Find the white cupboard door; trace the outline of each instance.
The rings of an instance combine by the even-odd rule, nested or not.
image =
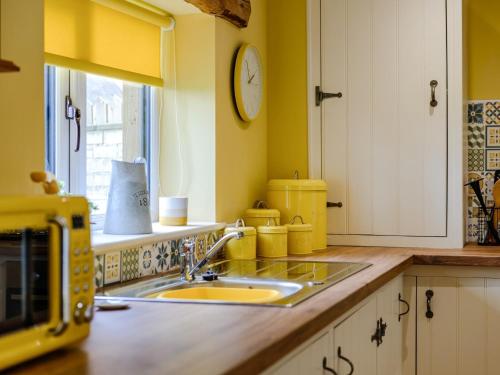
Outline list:
[[[332,342],[331,344],[332,337],[330,332],[323,335],[305,348],[299,353],[282,365],[278,370],[273,373],[273,375],[327,375],[329,373],[323,369],[323,363],[325,357],[326,359],[326,364],[331,367],[333,363],[332,360]]]
[[[447,152],[446,0],[329,0],[321,2],[321,72],[322,90],[326,92],[341,92],[343,97],[325,100],[322,104],[322,174],[328,185],[328,201],[343,202],[342,208],[328,208],[328,233],[332,235],[439,236],[446,236]],[[435,90],[437,107],[430,106],[432,80],[439,82]]]
[[[500,372],[500,279],[487,279],[486,282],[487,317],[487,338],[486,342],[487,358],[487,370],[486,375],[498,375]]]
[[[376,344],[370,339],[376,328],[376,322],[377,306],[376,299],[373,299],[334,328],[334,345],[335,367],[339,375],[345,375],[350,373],[351,368],[347,360],[351,362],[354,368],[353,374],[373,375],[377,375],[376,356]],[[339,347],[341,356],[347,359],[342,359],[339,355]]]
[[[415,276],[404,276],[403,294],[402,295],[403,300],[407,302],[409,306],[409,311],[404,304],[400,305],[401,313],[402,314],[408,311],[406,314],[401,317],[402,329],[403,329],[402,350],[402,367],[403,365],[402,373],[405,375],[416,375],[416,329],[417,325],[416,320],[417,314],[416,297],[417,289],[416,291],[417,279]]]
[[[382,342],[377,349],[377,374],[381,375],[385,374],[402,375],[402,323],[398,318],[401,311],[405,311],[404,307],[400,306],[399,297],[403,292],[403,281],[402,277],[398,277],[382,288],[377,294],[377,318],[382,319],[382,323],[386,324],[385,335]]]
[[[452,277],[418,277],[417,284],[417,375],[457,375],[458,337],[457,333],[458,317],[458,306],[457,279]],[[429,298],[429,309],[427,309],[427,291],[432,291],[433,296]],[[428,311],[433,314],[432,319],[425,316]]]

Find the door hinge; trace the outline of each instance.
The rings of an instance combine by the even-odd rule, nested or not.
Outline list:
[[[330,98],[339,98],[343,97],[341,92],[335,93],[322,92],[320,86],[316,86],[315,89],[315,100],[316,106],[320,106],[323,100]]]

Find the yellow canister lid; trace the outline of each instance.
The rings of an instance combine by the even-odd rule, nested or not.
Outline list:
[[[326,182],[322,180],[302,179],[275,179],[269,181],[267,185],[268,190],[271,191],[292,190],[293,191],[298,190],[321,191],[327,191],[327,186]]]
[[[263,226],[258,226],[257,229],[257,233],[264,234],[287,234],[288,232],[287,226],[281,225],[276,225],[276,221],[274,220],[269,219],[267,225]]]
[[[250,218],[280,218],[280,214],[279,210],[275,209],[253,208],[249,209],[247,209],[244,216]]]
[[[286,225],[289,232],[312,232],[312,225],[307,223],[304,223],[302,216],[298,215],[296,215],[291,219],[290,223]]]
[[[252,227],[226,227],[224,231],[225,234],[233,232],[243,232],[245,236],[249,236],[256,235],[256,228]]]

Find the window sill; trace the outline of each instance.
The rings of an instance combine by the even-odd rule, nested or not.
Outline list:
[[[162,226],[158,223],[153,223],[153,233],[141,235],[118,235],[104,234],[101,230],[91,231],[92,246],[95,256],[103,253],[115,250],[121,250],[138,246],[145,244],[176,239],[191,235],[224,229],[225,224],[221,223],[215,223],[195,222],[185,226]]]

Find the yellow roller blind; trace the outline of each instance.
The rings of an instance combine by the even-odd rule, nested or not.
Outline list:
[[[148,8],[138,6],[139,0],[45,0],[45,59],[46,63],[135,82],[157,86],[163,86],[160,67],[161,53],[161,27],[169,27],[171,19],[168,15],[152,7]]]

